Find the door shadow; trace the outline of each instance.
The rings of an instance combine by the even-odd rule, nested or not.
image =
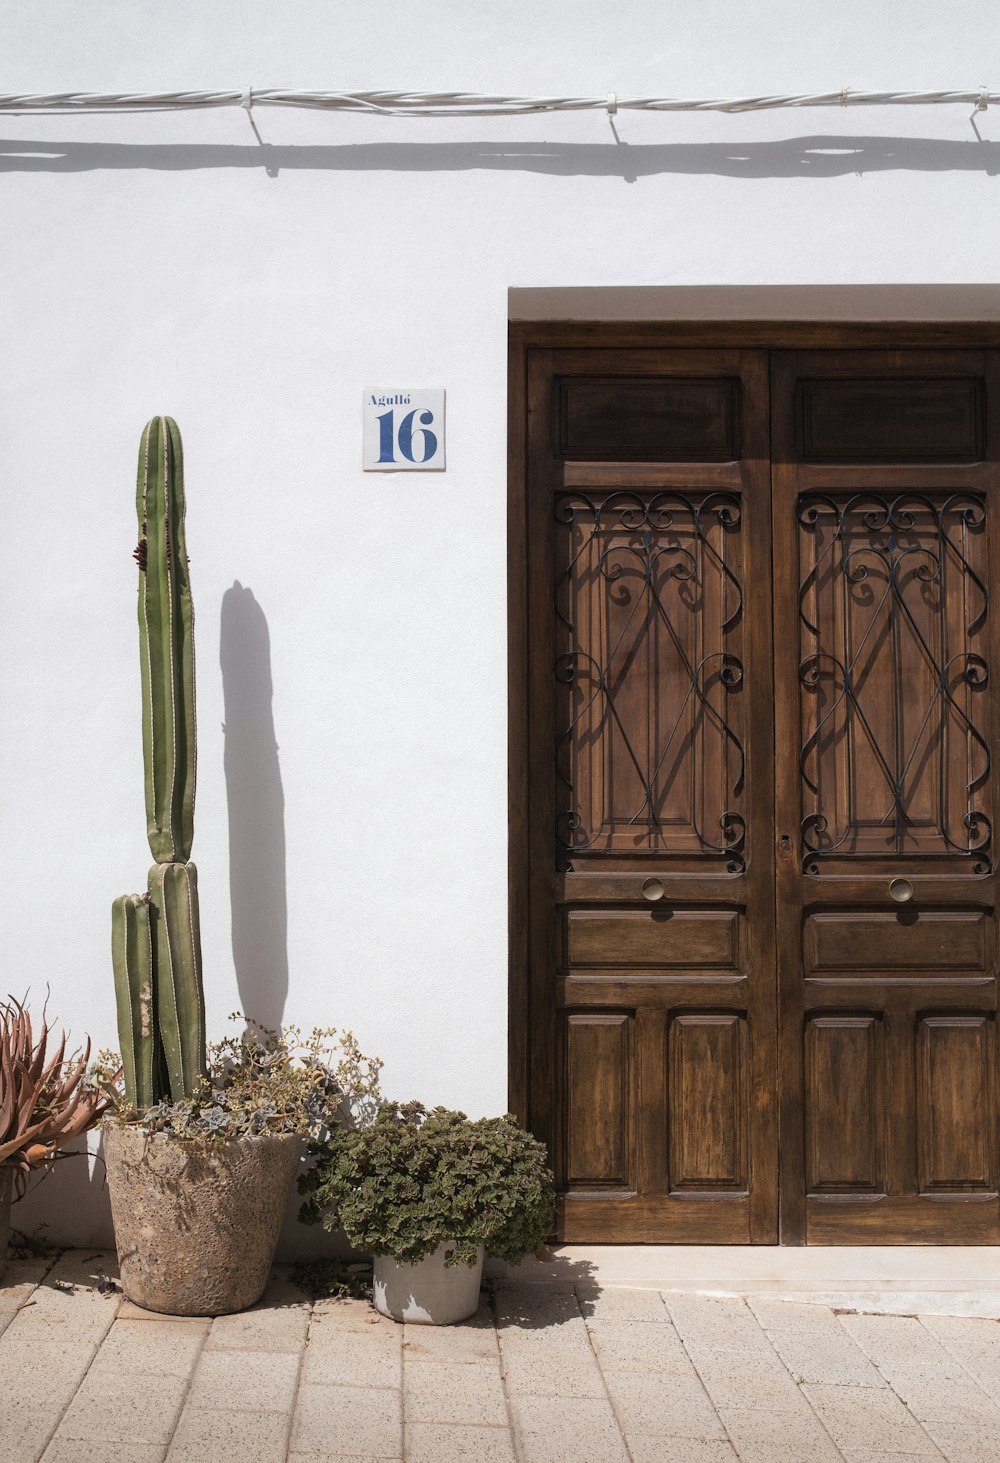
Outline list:
[[[252,591],[236,581],[222,596],[220,656],[224,698],[224,766],[228,811],[232,949],[243,1014],[264,1026],[281,1027],[288,990],[286,858],[283,791],[273,717],[270,639],[266,618]]]

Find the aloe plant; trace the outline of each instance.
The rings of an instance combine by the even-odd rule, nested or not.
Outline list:
[[[52,1029],[43,1016],[40,1033],[36,1041],[31,1016],[22,1003],[12,997],[0,1002],[0,1172],[12,1169],[17,1196],[23,1194],[30,1171],[61,1155],[66,1145],[100,1120],[109,1107],[108,1099],[85,1083],[90,1051],[89,1038],[81,1055],[66,1058],[66,1036],[62,1034],[51,1051]]]
[[[168,1096],[175,1102],[193,1094],[206,1071],[205,1030],[196,867],[189,861],[193,838],[196,765],[194,616],[186,549],[182,443],[176,423],[169,417],[155,417],[145,426],[140,443],[136,495],[139,542],[134,554],[140,570],[138,607],[147,836],[154,861],[145,895],[125,895],[114,901],[112,912],[113,953],[119,1033],[128,1103],[139,1112]]]

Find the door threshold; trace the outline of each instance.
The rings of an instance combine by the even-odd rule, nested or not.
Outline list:
[[[624,1288],[716,1297],[752,1297],[878,1314],[935,1314],[1000,1319],[1000,1270],[996,1246],[878,1246],[866,1247],[557,1245],[513,1267],[490,1262],[490,1274],[523,1282],[598,1288]]]

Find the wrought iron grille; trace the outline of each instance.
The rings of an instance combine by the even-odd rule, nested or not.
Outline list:
[[[863,493],[844,498],[811,493],[799,500],[801,657],[799,671],[802,718],[800,767],[803,790],[802,853],[804,871],[817,874],[824,858],[968,856],[976,873],[990,873],[992,828],[985,801],[991,755],[982,723],[989,672],[985,628],[989,606],[986,578],[986,503],[979,494]]]
[[[741,654],[743,594],[737,571],[742,505],[735,493],[715,492],[699,497],[671,491],[646,495],[617,490],[602,497],[569,491],[556,495],[557,552],[555,677],[559,685],[557,721],[557,864],[565,870],[584,852],[715,856],[733,873],[745,867],[746,827],[740,807],[746,765],[737,704],[745,673]]]

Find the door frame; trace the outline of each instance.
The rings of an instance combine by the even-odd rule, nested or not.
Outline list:
[[[530,893],[528,808],[529,756],[528,658],[529,642],[526,560],[528,361],[533,349],[732,348],[775,350],[983,349],[1000,347],[1000,323],[993,321],[724,321],[550,321],[510,322],[508,346],[508,799],[509,814],[508,909],[509,964],[508,1007],[508,1107],[526,1127],[531,1127],[530,1086],[531,1037],[528,940]]]

